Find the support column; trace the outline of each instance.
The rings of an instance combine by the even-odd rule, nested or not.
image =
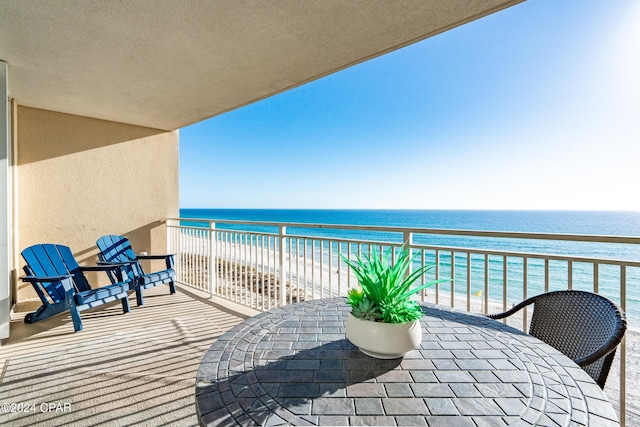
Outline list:
[[[0,339],[9,338],[11,299],[11,218],[10,143],[10,109],[8,87],[8,67],[6,62],[0,61],[0,179]]]

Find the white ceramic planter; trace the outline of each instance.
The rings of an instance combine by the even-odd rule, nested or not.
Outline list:
[[[418,320],[400,324],[393,324],[376,322],[358,319],[349,313],[346,329],[346,336],[348,340],[360,349],[364,353],[375,358],[386,359],[402,358],[405,354],[419,346],[422,340],[422,332],[420,324]]]

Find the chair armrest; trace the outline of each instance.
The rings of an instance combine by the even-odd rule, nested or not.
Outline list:
[[[599,348],[589,355],[574,360],[575,363],[582,367],[587,366],[606,356],[613,351],[615,351],[622,340],[626,330],[627,326],[626,318],[619,318],[614,334]]]
[[[113,262],[99,261],[97,266],[80,266],[81,271],[105,271],[112,281],[113,284],[114,280],[112,275],[111,277],[112,271],[115,275],[115,279],[119,282],[126,282],[127,274],[124,268],[136,262]]]
[[[40,282],[53,282],[60,281],[67,278],[71,278],[74,276],[71,274],[64,274],[66,275],[52,276],[20,276],[20,280],[31,283]]]
[[[161,254],[156,255],[137,255],[136,259],[139,260],[156,260],[165,259],[167,269],[169,269],[173,268],[174,264],[174,258],[175,254]]]
[[[98,261],[96,266],[106,266],[121,267],[131,265],[135,263],[135,261],[125,262],[114,262],[102,261]]]
[[[147,259],[151,260],[156,259],[165,259],[168,257],[172,257],[176,254],[158,254],[156,255],[138,255],[137,254],[136,259]]]
[[[120,268],[120,267],[128,265],[130,263],[113,263],[99,262],[98,265],[92,266],[80,266],[80,270],[83,271],[112,271]]]
[[[533,303],[537,300],[539,296],[534,296],[517,304],[507,311],[502,313],[491,314],[487,314],[486,317],[493,319],[501,319],[510,316],[525,307]]]
[[[43,288],[42,283],[47,283],[60,282],[64,290],[67,302],[71,300],[76,291],[72,281],[70,280],[64,280],[73,278],[73,274],[63,274],[65,275],[53,276],[21,276],[20,280],[31,283],[35,287],[37,292],[40,293],[43,291],[36,288],[40,287]],[[40,284],[38,287],[38,282]]]

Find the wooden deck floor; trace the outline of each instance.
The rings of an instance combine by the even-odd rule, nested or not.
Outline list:
[[[119,302],[82,312],[84,330],[75,334],[70,316],[65,314],[33,324],[23,323],[24,315],[38,307],[37,302],[19,305],[12,318],[11,337],[3,341],[0,350],[0,403],[17,404],[13,412],[0,411],[0,425],[18,426],[43,425],[55,426],[70,425],[197,425],[194,395],[196,372],[202,358],[215,339],[242,320],[258,313],[253,310],[214,298],[189,288],[179,287],[177,294],[170,295],[166,285],[145,291],[145,306],[135,307],[135,295],[130,296],[132,311],[124,315]],[[28,404],[30,412],[25,412],[24,404]]]

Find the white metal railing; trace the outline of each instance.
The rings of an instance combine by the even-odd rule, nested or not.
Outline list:
[[[358,282],[339,255],[362,254],[374,250],[380,253],[406,244],[416,256],[413,268],[430,263],[435,267],[422,277],[422,282],[440,279],[451,279],[426,290],[419,296],[423,300],[476,312],[488,313],[507,310],[511,305],[538,293],[562,289],[581,289],[603,294],[617,302],[630,317],[638,315],[636,306],[627,311],[628,291],[636,302],[640,300],[640,261],[618,259],[616,255],[622,253],[636,260],[640,260],[640,237],[630,237],[428,229],[319,224],[277,223],[177,218],[167,219],[168,251],[177,255],[176,264],[178,282],[260,310],[266,310],[302,300],[346,295],[347,290]],[[619,350],[619,414],[622,426],[626,424],[626,347],[624,339]],[[503,320],[523,330],[527,330],[529,315],[525,307],[520,317]],[[573,252],[581,245],[589,245],[588,256]],[[484,247],[470,247],[469,243]]]

